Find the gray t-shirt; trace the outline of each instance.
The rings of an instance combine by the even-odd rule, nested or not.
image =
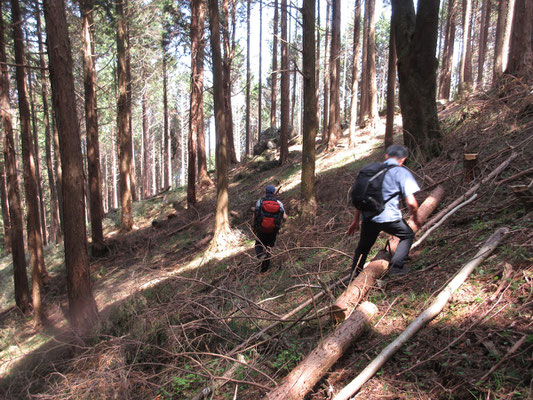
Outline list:
[[[387,202],[382,213],[372,218],[372,221],[379,223],[394,222],[402,219],[402,214],[399,207],[400,199],[400,195],[405,198],[419,191],[420,188],[412,174],[409,170],[403,167],[398,167],[392,168],[385,174],[382,187],[382,194],[384,201],[385,201],[395,194],[397,194]],[[384,162],[389,165],[398,165],[398,161],[393,158],[389,158]]]

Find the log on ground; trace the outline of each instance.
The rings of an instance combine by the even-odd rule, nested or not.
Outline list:
[[[377,312],[377,308],[373,303],[365,302],[328,336],[295,368],[285,377],[278,387],[264,397],[267,400],[294,400],[303,399],[308,392],[315,386],[322,377],[360,335],[368,324],[371,319]]]

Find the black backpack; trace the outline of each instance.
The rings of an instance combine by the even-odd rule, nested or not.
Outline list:
[[[361,211],[364,211],[367,216],[375,216],[379,214],[384,210],[385,204],[399,193],[395,193],[390,197],[384,201],[382,193],[382,186],[386,172],[398,165],[391,165],[380,162],[373,162],[362,169],[359,173],[351,190],[351,201],[354,206]]]

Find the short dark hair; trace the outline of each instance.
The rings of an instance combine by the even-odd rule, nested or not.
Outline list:
[[[400,159],[405,158],[407,158],[408,154],[408,148],[402,145],[398,144],[393,144],[387,148],[386,153],[390,157],[396,157]]]

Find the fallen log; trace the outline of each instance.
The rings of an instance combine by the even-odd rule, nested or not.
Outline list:
[[[289,373],[275,389],[264,397],[265,400],[302,400],[306,395],[363,331],[371,319],[377,312],[377,308],[373,303],[365,302],[329,335],[295,368]]]
[[[510,156],[501,164],[482,180],[473,186],[466,192],[455,200],[429,220],[420,230],[419,233],[421,233],[428,229],[443,218],[444,216],[458,205],[477,192],[480,187],[488,183],[501,173],[505,169],[509,166],[509,165],[519,154],[513,151]]]
[[[390,260],[396,249],[399,243],[399,239],[393,236],[389,241],[389,251],[382,249],[350,284],[340,297],[336,301],[332,307],[332,314],[336,322],[344,321],[369,290],[382,275],[384,275],[388,268]],[[438,185],[431,193],[421,205],[418,211],[419,220],[423,223],[435,209],[444,195],[444,188]],[[418,228],[411,217],[407,222],[412,229],[416,232]]]
[[[498,245],[505,234],[509,232],[508,228],[500,228],[487,240],[483,246],[476,254],[472,260],[465,265],[461,269],[452,280],[439,294],[429,307],[423,312],[390,344],[352,381],[339,392],[332,400],[346,400],[359,390],[366,381],[371,378],[392,355],[396,353],[403,344],[412,337],[427,323],[439,314],[450,299],[452,295],[465,281],[470,275],[476,267],[480,265],[494,250]]]

